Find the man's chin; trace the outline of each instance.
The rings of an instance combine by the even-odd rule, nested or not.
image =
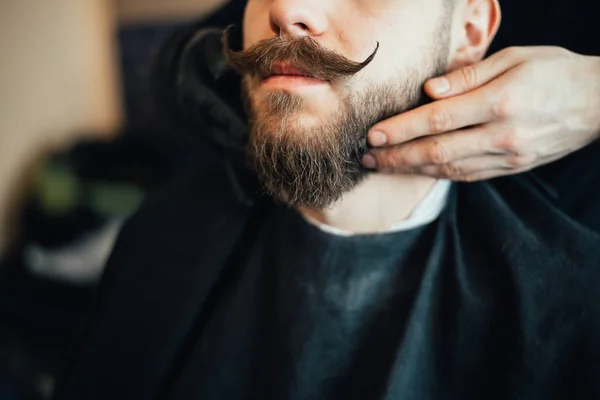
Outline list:
[[[366,172],[363,174],[356,175],[349,179],[333,183],[330,179],[323,182],[306,182],[300,187],[294,186],[275,186],[268,184],[274,180],[263,181],[268,192],[271,196],[281,203],[293,208],[303,208],[316,211],[326,209],[332,207],[339,201],[349,192],[357,186],[366,174]]]
[[[309,133],[300,131],[286,132],[279,136],[272,132],[263,132],[260,137],[254,137],[252,142],[254,163],[260,179],[269,194],[281,202],[293,207],[304,207],[310,209],[323,209],[331,206],[357,185],[367,173],[354,152],[340,152],[339,145],[333,145],[331,140],[326,140],[324,131],[320,136],[318,132]]]
[[[284,135],[288,144],[298,149],[301,149],[308,146],[312,148],[321,148],[324,146],[329,146],[331,142],[325,137],[329,132],[323,129],[323,123],[320,117],[301,112],[284,115],[273,114],[261,121],[261,125],[264,129],[265,135],[269,135],[273,138],[279,138]]]
[[[257,172],[267,190],[273,197],[290,206],[314,209],[322,209],[330,206],[355,187],[367,172],[359,161],[366,151],[366,132],[368,128],[367,121],[361,120],[361,114],[357,113],[330,90],[321,97],[292,94],[285,91],[272,91],[265,94],[259,89],[252,93],[253,116],[250,127],[251,135],[252,154]]]

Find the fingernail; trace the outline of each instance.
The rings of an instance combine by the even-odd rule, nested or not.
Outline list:
[[[438,78],[432,79],[429,83],[430,86],[436,94],[443,94],[449,91],[450,89],[450,83],[448,79],[444,77],[442,77]]]
[[[364,155],[362,159],[362,163],[366,168],[371,169],[375,169],[376,167],[376,160],[374,156],[372,154],[368,153]]]
[[[370,142],[372,146],[380,146],[385,145],[388,141],[387,135],[380,131],[374,131],[370,133]]]

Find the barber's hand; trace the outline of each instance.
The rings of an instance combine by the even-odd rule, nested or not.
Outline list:
[[[476,64],[452,72],[443,77],[430,80],[425,85],[425,92],[436,101],[374,125],[369,133],[368,140],[374,148],[362,160],[366,167],[389,173],[413,173],[464,181],[473,181],[522,172],[560,158],[589,144],[600,136],[600,57],[582,56],[558,47],[523,47],[505,49]]]

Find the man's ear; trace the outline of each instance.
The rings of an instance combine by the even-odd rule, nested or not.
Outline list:
[[[498,0],[466,0],[456,8],[454,18],[456,18],[452,35],[450,58],[449,63],[450,70],[454,70],[481,61],[485,55],[500,26],[501,18],[501,11]]]

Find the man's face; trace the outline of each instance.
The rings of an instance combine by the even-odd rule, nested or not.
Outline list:
[[[367,172],[360,164],[360,158],[367,151],[366,136],[369,128],[376,122],[416,106],[423,101],[421,86],[429,78],[446,71],[448,63],[451,8],[447,0],[248,0],[243,27],[244,52],[230,54],[231,64],[244,74],[244,89],[250,116],[252,155],[259,174],[269,191],[276,197],[292,205],[319,208],[329,206],[357,184]]]

